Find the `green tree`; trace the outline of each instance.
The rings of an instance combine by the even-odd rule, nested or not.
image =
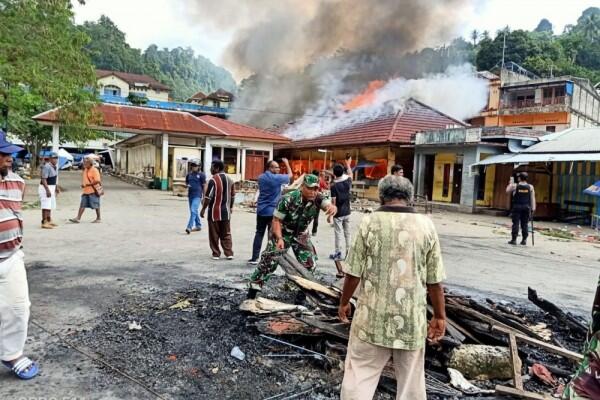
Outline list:
[[[36,126],[29,120],[34,114],[52,107],[59,107],[59,120],[73,128],[64,131],[63,140],[79,140],[97,135],[84,128],[91,121],[96,118],[93,109],[96,99],[94,91],[95,83],[94,70],[87,55],[83,50],[89,38],[72,23],[73,16],[70,0],[0,0],[0,101],[8,107],[8,126],[10,131],[23,139],[32,153],[36,153],[38,146],[47,143],[49,129]]]
[[[475,28],[470,34],[470,37],[472,41],[474,47],[475,46],[476,46],[478,40],[480,36],[479,30],[478,32]]]
[[[125,34],[107,17],[102,15],[97,22],[85,22],[81,27],[82,31],[86,33],[92,39],[86,46],[93,64],[99,69],[104,69],[135,73],[144,73],[144,66],[139,49],[131,48],[126,41]]]

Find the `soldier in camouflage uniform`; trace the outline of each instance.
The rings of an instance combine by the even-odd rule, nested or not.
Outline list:
[[[584,351],[584,358],[570,383],[565,388],[563,395],[563,399],[575,400],[586,399],[600,399],[600,278],[599,280],[592,311],[592,319]]]
[[[317,258],[316,251],[309,237],[308,227],[318,213],[318,209],[325,211],[328,217],[334,216],[337,210],[330,200],[318,192],[319,184],[319,178],[311,174],[306,174],[301,187],[282,196],[274,212],[270,240],[264,252],[256,269],[250,277],[250,290],[248,294],[248,298],[254,298],[264,283],[268,281],[271,275],[276,269],[278,265],[275,254],[280,251],[286,251],[291,247],[298,261],[311,271],[315,269]]]

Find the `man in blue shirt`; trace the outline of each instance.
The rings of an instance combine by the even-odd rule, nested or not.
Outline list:
[[[259,176],[258,180],[259,194],[257,202],[257,218],[256,231],[254,239],[252,256],[248,263],[257,266],[265,230],[271,225],[275,208],[280,198],[282,185],[289,184],[292,177],[292,170],[287,159],[282,157],[282,161],[286,168],[287,174],[279,174],[280,168],[278,163],[273,160],[267,161],[267,168],[265,172]]]
[[[188,200],[190,212],[190,215],[187,227],[185,231],[188,235],[193,231],[201,231],[201,220],[198,212],[203,194],[206,188],[206,177],[204,173],[200,171],[199,165],[195,162],[190,162],[189,164],[191,169],[186,178],[186,186],[188,189]]]

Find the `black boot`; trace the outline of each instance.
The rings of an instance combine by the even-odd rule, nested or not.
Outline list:
[[[527,239],[525,238],[524,237],[520,243],[521,246],[522,244],[524,247],[527,243]]]
[[[258,294],[262,289],[261,285],[253,282],[249,284],[249,289],[247,293],[247,299],[254,299],[256,298]]]
[[[509,241],[508,244],[515,245],[517,245],[516,238],[514,237],[513,236],[512,240]]]

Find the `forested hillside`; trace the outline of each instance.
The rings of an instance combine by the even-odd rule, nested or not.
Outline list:
[[[219,88],[235,92],[236,86],[234,79],[226,69],[216,66],[208,59],[200,55],[195,55],[192,49],[179,47],[171,49],[160,49],[155,45],[151,45],[144,51],[130,47],[126,40],[125,35],[107,16],[103,16],[96,22],[85,22],[80,28],[92,39],[86,47],[93,63],[97,68],[144,74],[149,75],[172,88],[171,96],[177,100],[184,100],[198,91],[209,93]]]

